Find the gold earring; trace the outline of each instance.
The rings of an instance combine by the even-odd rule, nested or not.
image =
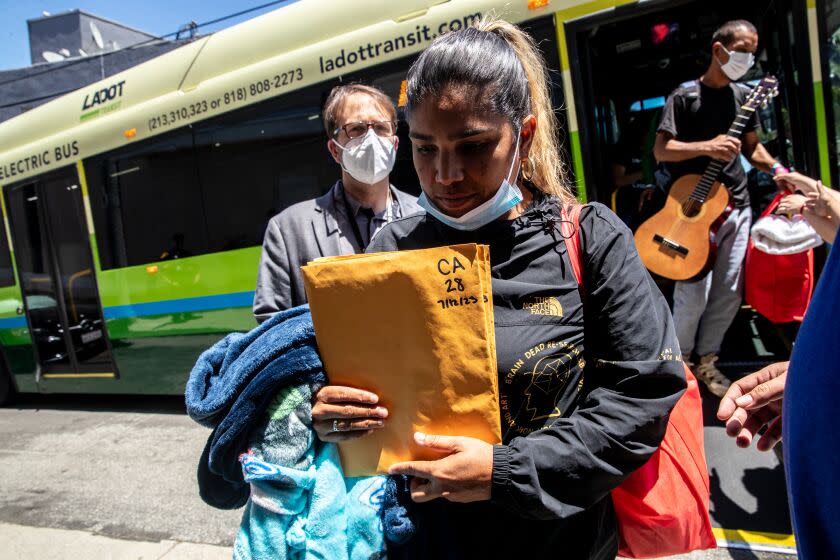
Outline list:
[[[530,182],[533,176],[534,172],[534,166],[533,162],[529,155],[529,157],[521,161],[521,174],[523,179]]]

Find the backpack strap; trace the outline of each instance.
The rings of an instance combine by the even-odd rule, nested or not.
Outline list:
[[[582,274],[583,264],[581,252],[579,229],[580,214],[584,205],[578,204],[574,204],[568,209],[564,206],[561,210],[561,216],[560,229],[565,243],[571,266],[579,287],[583,287],[583,279]]]

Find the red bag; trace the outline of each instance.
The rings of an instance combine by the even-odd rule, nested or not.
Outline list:
[[[619,555],[630,558],[649,558],[675,555],[702,549],[716,548],[716,540],[713,534],[709,515],[710,487],[703,443],[703,423],[701,398],[697,380],[686,366],[687,389],[671,413],[664,438],[660,446],[647,463],[630,475],[612,494],[620,536]],[[577,205],[572,208],[568,221],[564,219],[561,224],[569,258],[578,284],[582,287],[582,264],[578,229],[581,206]]]
[[[788,255],[771,255],[756,248],[751,237],[746,254],[745,275],[745,301],[759,313],[774,323],[802,321],[810,301],[813,290],[814,264],[814,250],[810,249],[804,252]],[[785,194],[779,193],[762,214],[762,218],[773,212]]]

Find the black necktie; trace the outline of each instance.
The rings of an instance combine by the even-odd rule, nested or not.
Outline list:
[[[364,232],[363,234],[365,246],[369,245],[371,238],[371,223],[374,216],[374,212],[372,208],[360,207],[359,212],[362,215],[367,219],[364,222]]]

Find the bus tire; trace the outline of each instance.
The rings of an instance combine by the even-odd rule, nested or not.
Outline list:
[[[16,395],[16,391],[10,374],[8,370],[4,365],[0,365],[0,406],[4,406],[12,403]]]

